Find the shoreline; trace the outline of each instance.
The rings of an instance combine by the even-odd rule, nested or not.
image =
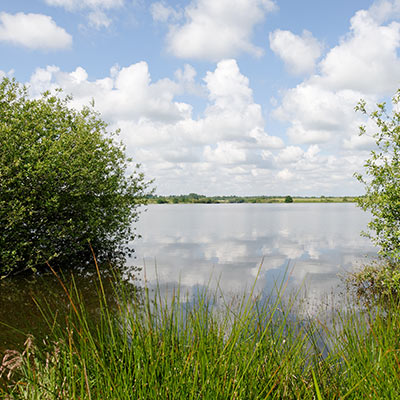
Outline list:
[[[155,195],[147,198],[147,204],[239,204],[244,203],[255,204],[300,203],[356,203],[358,198],[355,196],[333,196],[307,197],[295,196],[291,197],[292,201],[285,201],[288,196],[209,196],[211,197],[198,195],[194,196],[188,195],[182,195],[160,196]]]

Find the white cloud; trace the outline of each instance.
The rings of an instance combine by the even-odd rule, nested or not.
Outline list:
[[[85,82],[88,78],[88,75],[86,71],[81,67],[77,67],[76,70],[70,73],[70,76],[74,82],[75,81],[78,84]]]
[[[320,153],[320,147],[317,145],[316,144],[309,146],[309,147],[305,153],[304,152],[304,157],[309,160],[314,160],[316,156]]]
[[[242,52],[246,52],[259,57],[264,51],[252,43],[251,38],[254,26],[262,21],[267,13],[277,8],[273,0],[193,0],[184,10],[185,20],[180,24],[171,24],[167,39],[168,50],[177,57],[182,58],[204,59],[215,61],[234,56]],[[156,3],[152,10],[154,20],[167,21],[172,15],[176,18],[180,15],[160,3]]]
[[[365,135],[361,136],[352,136],[348,139],[344,139],[343,144],[343,148],[349,150],[369,150],[374,147],[375,143],[375,140],[370,136]]]
[[[44,0],[49,5],[62,7],[68,10],[74,10],[83,8],[87,8],[94,9],[99,8],[108,9],[121,7],[124,4],[125,0]]]
[[[10,14],[3,12],[0,15],[0,40],[32,49],[49,50],[65,49],[71,47],[72,43],[72,36],[56,24],[52,18],[48,16],[40,14],[23,14],[25,13]]]
[[[285,181],[290,180],[294,178],[294,174],[290,171],[288,170],[290,169],[285,168],[285,169],[278,172],[277,177]]]
[[[89,22],[90,26],[94,27],[97,29],[103,28],[101,27],[107,28],[109,27],[111,23],[111,19],[102,11],[98,9],[97,10],[90,12],[88,15]]]
[[[356,118],[354,111],[355,106],[363,93],[345,90],[341,91],[331,91],[320,86],[312,80],[308,80],[285,92],[281,105],[274,111],[274,115],[279,119],[290,122],[290,126],[287,133],[292,142],[297,144],[306,143],[325,143],[338,138],[338,135],[352,134],[353,130],[357,128],[359,122]]]
[[[314,71],[316,60],[321,56],[322,46],[312,35],[311,33],[305,30],[301,36],[298,36],[289,31],[278,29],[271,33],[269,37],[271,49],[283,60],[288,70],[295,75],[310,74]]]
[[[173,7],[167,6],[162,2],[156,2],[151,5],[150,10],[153,20],[159,22],[166,22],[169,20],[178,20],[182,16],[180,12],[176,11]]]
[[[379,0],[374,2],[369,10],[369,13],[374,20],[379,24],[381,24],[389,20],[397,19],[400,15],[400,0]]]
[[[176,80],[182,88],[183,91],[189,94],[196,95],[200,97],[207,97],[206,91],[204,87],[196,82],[197,73],[193,66],[189,65],[190,64],[185,64],[183,69],[178,69],[174,75]]]
[[[89,25],[97,29],[106,28],[110,26],[112,21],[105,11],[120,8],[125,5],[125,0],[45,0],[48,5],[62,7],[71,12],[84,9],[89,10],[88,16]]]
[[[274,165],[280,170],[277,174],[277,178],[283,181],[292,181],[296,180],[296,185],[288,191],[293,192],[294,187],[302,187],[303,192],[306,189],[305,186],[310,184],[323,186],[323,180],[329,180],[332,174],[343,174],[342,179],[348,178],[346,169],[347,165],[341,164],[341,160],[338,160],[334,157],[321,154],[321,150],[319,146],[314,144],[310,146],[305,150],[297,146],[287,146],[274,156]]]
[[[320,84],[331,90],[350,89],[364,93],[385,95],[393,92],[400,82],[400,60],[397,53],[400,43],[400,23],[394,21],[388,25],[378,25],[370,11],[362,10],[357,12],[351,20],[350,34],[343,39],[338,46],[334,47],[320,64],[322,79]]]
[[[0,80],[1,80],[6,77],[11,78],[13,77],[15,71],[13,70],[15,69],[12,69],[7,72],[2,70],[0,70]]]
[[[320,62],[318,66],[319,73],[306,79],[295,87],[284,92],[281,104],[274,111],[273,116],[290,123],[287,134],[293,144],[319,143],[330,149],[331,152],[364,150],[373,146],[373,140],[358,137],[358,126],[365,122],[364,116],[354,113],[354,107],[362,97],[369,104],[374,104],[385,96],[391,96],[400,84],[400,60],[398,53],[400,46],[400,23],[390,22],[388,12],[399,6],[400,2],[378,1],[370,9],[358,11],[351,20],[349,33],[341,39],[337,46],[333,47]]]
[[[276,136],[271,136],[267,134],[261,127],[256,127],[248,133],[252,143],[259,148],[268,149],[279,149],[284,147],[284,142],[280,137]]]
[[[214,139],[240,141],[245,142],[249,146],[255,145],[263,148],[268,147],[282,147],[283,144],[279,138],[269,136],[264,130],[264,121],[261,106],[254,102],[252,90],[249,86],[249,79],[241,73],[235,60],[232,59],[219,62],[214,72],[209,71],[204,79],[208,90],[210,103],[205,112],[205,116],[203,120],[204,128],[204,134],[206,134],[206,139],[209,140],[211,134]]]
[[[374,149],[376,146],[376,141],[371,133],[379,130],[375,122],[370,119],[366,121],[363,121],[363,125],[366,129],[366,131],[370,134],[366,134],[361,136],[354,133],[353,135],[349,136],[343,140],[343,148],[347,150],[362,150],[362,151]],[[359,126],[362,124],[358,124],[357,129],[357,133],[359,130]]]
[[[205,146],[204,152],[205,160],[212,163],[231,164],[242,164],[246,162],[247,157],[247,153],[245,149],[241,148],[239,144],[228,142],[220,142],[214,150],[211,146]]]
[[[58,67],[48,67],[44,69],[37,69],[31,80],[32,87],[37,94],[49,87],[53,88],[60,86],[75,96],[75,104],[79,106],[87,104],[94,98],[98,108],[106,119],[113,122],[146,119],[160,122],[180,120],[185,115],[188,109],[173,100],[174,95],[180,90],[176,83],[168,79],[163,79],[152,84],[147,62],[140,62],[124,68],[113,67],[109,77],[91,82],[87,79],[87,74],[81,66],[71,73],[61,72]]]
[[[234,108],[240,109],[252,102],[252,91],[250,87],[248,78],[241,74],[236,61],[231,59],[232,60],[224,60],[218,63],[217,68],[213,73],[209,71],[204,79],[210,92],[210,97],[218,108],[225,108],[228,106]]]
[[[280,138],[265,133],[261,107],[254,101],[248,78],[241,73],[235,60],[224,60],[204,76],[203,90],[208,100],[208,106],[198,118],[194,118],[191,104],[176,101],[175,97],[185,91],[189,82],[194,85],[201,85],[195,81],[196,71],[190,66],[176,73],[176,80],[164,79],[152,82],[147,63],[142,62],[122,68],[112,67],[109,76],[93,81],[89,80],[87,72],[80,66],[69,74],[54,66],[36,70],[30,80],[31,92],[36,96],[45,89],[63,87],[66,93],[73,93],[75,107],[80,107],[94,99],[96,107],[109,124],[111,129],[120,128],[129,153],[135,157],[135,161],[142,162],[149,177],[156,177],[161,191],[173,192],[185,190],[212,193],[221,192],[221,181],[226,182],[226,190],[236,192],[238,186],[245,188],[255,170],[259,180],[265,179],[265,172],[273,168],[273,157],[267,153],[284,146]]]
[[[235,60],[224,60],[217,64],[215,69],[206,73],[203,79],[203,88],[208,104],[203,113],[195,118],[191,104],[177,101],[176,97],[187,90],[188,84],[200,86],[194,67],[188,66],[175,74],[175,80],[163,79],[152,81],[147,63],[142,62],[122,68],[113,66],[108,77],[91,81],[82,66],[69,73],[64,72],[55,66],[37,70],[31,78],[31,90],[35,95],[48,88],[64,87],[66,93],[74,94],[74,106],[79,107],[94,99],[96,107],[110,125],[110,129],[122,128],[121,137],[126,144],[128,153],[133,156],[136,162],[142,162],[147,177],[155,177],[159,193],[181,193],[194,191],[207,194],[230,193],[246,194],[255,193],[255,187],[258,193],[279,193],[304,194],[308,192],[330,193],[335,189],[343,193],[352,186],[349,182],[354,171],[361,166],[366,154],[357,157],[350,148],[346,150],[349,154],[345,157],[334,157],[315,144],[308,146],[285,146],[281,138],[266,134],[261,106],[254,101],[249,79],[241,73]]]
[[[288,146],[279,152],[277,159],[280,162],[285,164],[289,163],[293,163],[299,161],[305,152],[299,147],[295,146]]]

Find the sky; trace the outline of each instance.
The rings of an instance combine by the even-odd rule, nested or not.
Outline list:
[[[364,99],[372,110],[376,103],[390,100],[400,86],[400,0],[301,0],[0,0],[0,77],[9,76],[28,86],[32,97],[37,97],[44,91],[59,88],[73,96],[72,106],[79,108],[92,102],[112,131],[120,129],[120,138],[126,146],[126,151],[141,167],[148,179],[155,179],[156,194],[183,194],[193,192],[208,195],[360,195],[365,190],[353,175],[363,171],[363,165],[374,145],[374,125],[354,109],[359,99]],[[366,124],[368,135],[360,136],[358,126]]]

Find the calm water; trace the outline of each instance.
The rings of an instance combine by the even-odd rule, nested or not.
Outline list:
[[[328,204],[224,204],[152,205],[142,214],[137,230],[143,237],[136,241],[136,265],[145,267],[145,274],[149,285],[154,285],[157,278],[162,287],[172,288],[179,279],[181,287],[190,293],[205,285],[213,286],[217,280],[224,292],[231,293],[248,289],[254,281],[261,263],[261,271],[257,283],[258,290],[269,290],[286,271],[290,271],[289,287],[293,289],[300,287],[307,289],[307,297],[318,301],[324,295],[338,290],[340,279],[338,275],[351,270],[377,254],[369,239],[360,236],[360,231],[365,230],[370,216],[351,203]]]
[[[289,288],[306,288],[308,313],[326,294],[337,290],[339,282],[338,273],[350,270],[376,254],[375,250],[367,239],[360,237],[360,231],[364,229],[370,217],[352,204],[226,204],[220,205],[152,205],[141,216],[137,231],[143,237],[135,241],[136,259],[128,260],[128,264],[144,268],[140,276],[142,284],[145,278],[151,288],[158,281],[162,290],[170,291],[180,281],[181,289],[192,294],[205,285],[215,287],[217,281],[226,295],[242,292],[253,283],[262,262],[256,289],[268,293],[276,281],[284,276],[285,271],[290,270]],[[0,320],[20,330],[19,332],[0,324],[0,357],[3,349],[21,347],[27,333],[43,336],[47,328],[33,300],[43,298],[61,315],[68,307],[68,300],[55,277],[50,274],[45,276],[17,277],[0,281]],[[91,308],[95,310],[98,305],[93,272],[76,277],[76,284]],[[112,288],[107,285],[106,289],[112,297]]]

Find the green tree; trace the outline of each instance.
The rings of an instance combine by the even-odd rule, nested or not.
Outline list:
[[[361,174],[355,174],[356,178],[365,186],[366,194],[358,199],[359,206],[372,214],[372,220],[368,225],[369,231],[364,234],[380,247],[380,254],[394,261],[400,261],[400,114],[399,110],[400,94],[400,89],[392,99],[392,108],[389,112],[385,103],[378,104],[376,110],[372,112],[367,112],[365,101],[361,100],[355,109],[361,112],[375,122],[377,129],[372,135],[376,143],[376,149],[371,152],[364,165],[365,169],[365,177]],[[366,126],[360,126],[360,135],[367,135]]]
[[[287,197],[286,195],[284,202],[287,203],[293,203],[293,199],[289,194]]]
[[[115,140],[118,132],[108,133],[106,124],[92,108],[84,107],[80,112],[69,107],[72,98],[46,92],[38,99],[30,99],[26,88],[15,81],[5,78],[0,84],[0,276],[26,269],[34,269],[48,261],[54,265],[70,266],[81,265],[89,260],[91,251],[88,240],[100,259],[122,259],[130,249],[126,246],[135,236],[132,224],[138,217],[138,207],[149,193],[149,184],[140,171],[125,154],[124,146]],[[131,175],[126,174],[128,169],[132,170]]]

